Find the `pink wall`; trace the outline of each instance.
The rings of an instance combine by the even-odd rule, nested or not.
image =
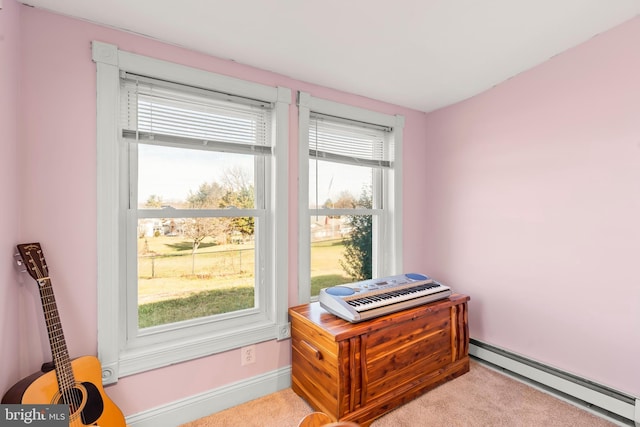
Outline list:
[[[21,288],[16,284],[13,263],[13,255],[15,251],[15,244],[18,239],[19,213],[19,171],[17,150],[18,144],[18,116],[17,112],[18,98],[17,86],[19,66],[19,7],[14,1],[5,1],[0,12],[0,151],[0,200],[2,204],[0,211],[0,222],[4,231],[0,234],[0,343],[0,360],[2,364],[0,368],[0,391],[7,389],[18,377],[21,368],[18,331],[19,315],[18,308],[21,301]]]
[[[405,213],[405,249],[407,269],[422,271],[424,262],[419,252],[409,250],[424,241],[417,231],[423,220],[416,212],[422,202],[409,196],[416,193],[427,176],[421,161],[425,137],[425,114],[290,79],[286,77],[160,43],[155,41],[19,5],[12,0],[3,0],[10,9],[20,8],[20,14],[13,12],[20,23],[20,78],[15,75],[10,80],[19,82],[23,103],[20,113],[20,158],[24,160],[19,185],[23,215],[19,236],[9,234],[5,249],[7,253],[17,241],[37,240],[41,242],[48,262],[70,355],[96,354],[96,104],[95,65],[91,60],[90,41],[95,40],[118,45],[121,49],[274,86],[279,85],[309,92],[316,96],[405,117]],[[124,378],[106,390],[127,416],[205,391],[290,365],[290,342],[265,342],[257,346],[258,364],[241,367],[237,350]],[[13,370],[2,386],[36,370],[49,353],[42,317],[34,286],[17,290],[17,278],[1,269],[0,275],[11,276],[5,283],[14,298],[0,300],[0,313],[13,313],[12,327],[18,326],[21,336],[2,330],[3,349],[14,349],[9,359],[16,366],[18,360],[24,360],[18,372]],[[290,276],[289,293],[291,305],[297,303],[297,110],[293,99],[290,111]],[[19,294],[26,294],[24,311],[17,326],[12,300]],[[5,223],[10,230],[19,221],[15,212]],[[5,268],[6,260],[0,260],[0,268]],[[11,179],[16,182],[15,169]],[[7,101],[8,108],[15,102]]]
[[[470,100],[428,115],[428,156],[431,173],[424,196],[433,205],[424,221],[428,226],[429,271],[472,297],[470,305],[471,336],[630,393],[640,397],[640,289],[638,263],[640,251],[640,95],[640,17],[580,45]]]
[[[10,262],[14,244],[34,239],[42,242],[49,265],[71,355],[96,354],[96,266],[95,65],[91,62],[90,40],[116,44],[122,49],[262,83],[307,91],[317,96],[406,117],[404,157],[404,242],[405,270],[426,271],[472,297],[470,305],[472,336],[640,396],[639,373],[634,364],[640,353],[640,293],[632,257],[640,253],[638,135],[640,87],[640,54],[632,42],[640,37],[640,19],[636,19],[468,101],[428,115],[293,80],[286,77],[160,43],[148,39],[18,5],[14,0],[5,0],[0,15],[0,129],[3,154],[0,158],[0,198],[15,209],[0,210],[3,229],[0,265],[0,359],[0,391],[37,368],[49,354],[38,300],[32,283],[19,284]],[[107,390],[127,416],[290,364],[289,341],[259,344],[259,363],[241,368],[237,350],[125,378]],[[297,303],[297,110],[293,102],[290,111],[290,303]],[[18,104],[18,86],[23,100]]]

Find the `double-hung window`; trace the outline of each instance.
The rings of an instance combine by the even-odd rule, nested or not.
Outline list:
[[[401,173],[403,117],[384,114],[350,106],[319,98],[300,91],[298,96],[299,118],[299,182],[300,254],[299,283],[300,303],[316,298],[320,289],[338,284],[397,274],[402,266],[401,237],[402,233],[401,218],[402,194]]]
[[[105,383],[115,381],[117,377],[254,343],[288,337],[286,264],[287,125],[290,90],[265,86],[128,53],[95,41],[93,46],[98,75],[98,291],[108,304],[99,304],[99,352],[103,363]]]

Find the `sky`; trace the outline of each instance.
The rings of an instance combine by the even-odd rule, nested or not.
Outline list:
[[[253,169],[253,156],[200,150],[188,150],[168,147],[139,144],[138,192],[138,202],[143,205],[151,195],[160,195],[163,201],[183,201],[187,198],[189,191],[196,192],[201,184],[215,181],[220,182],[226,171],[238,164],[247,170]]]
[[[253,170],[253,156],[248,155],[199,150],[189,150],[146,144],[138,144],[139,165],[138,172],[138,205],[143,205],[151,195],[160,196],[164,202],[177,201],[185,201],[190,191],[196,192],[201,184],[216,181],[220,182],[225,173],[234,166],[239,166],[248,171]],[[320,161],[317,173],[312,161],[310,177],[310,204],[315,206],[315,188],[317,182],[317,199],[320,206],[328,199],[336,200],[343,191],[349,191],[358,200],[364,185],[371,183],[371,168]]]

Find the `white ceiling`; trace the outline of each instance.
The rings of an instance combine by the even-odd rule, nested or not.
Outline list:
[[[315,0],[19,0],[26,4],[132,32],[305,81],[427,112],[469,98],[503,81],[640,14],[640,0]]]

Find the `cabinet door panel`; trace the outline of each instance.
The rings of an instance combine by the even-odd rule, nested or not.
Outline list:
[[[307,324],[294,320],[292,324],[292,387],[300,389],[313,398],[315,404],[321,407],[324,411],[334,414],[338,412],[338,386],[339,382],[338,373],[338,346],[335,342],[331,342],[321,331]]]
[[[329,364],[310,360],[303,355],[294,347],[292,349],[292,377],[293,387],[302,390],[308,396],[312,398],[314,404],[318,406],[325,412],[333,414],[338,413],[338,381],[335,375],[336,370],[331,368]]]
[[[432,314],[428,318],[422,317],[398,324],[384,330],[372,332],[363,337],[363,375],[366,388],[364,396],[366,402],[386,393],[393,393],[402,388],[411,387],[416,378],[416,373],[433,371],[444,367],[451,362],[451,330],[449,310],[442,310]]]

